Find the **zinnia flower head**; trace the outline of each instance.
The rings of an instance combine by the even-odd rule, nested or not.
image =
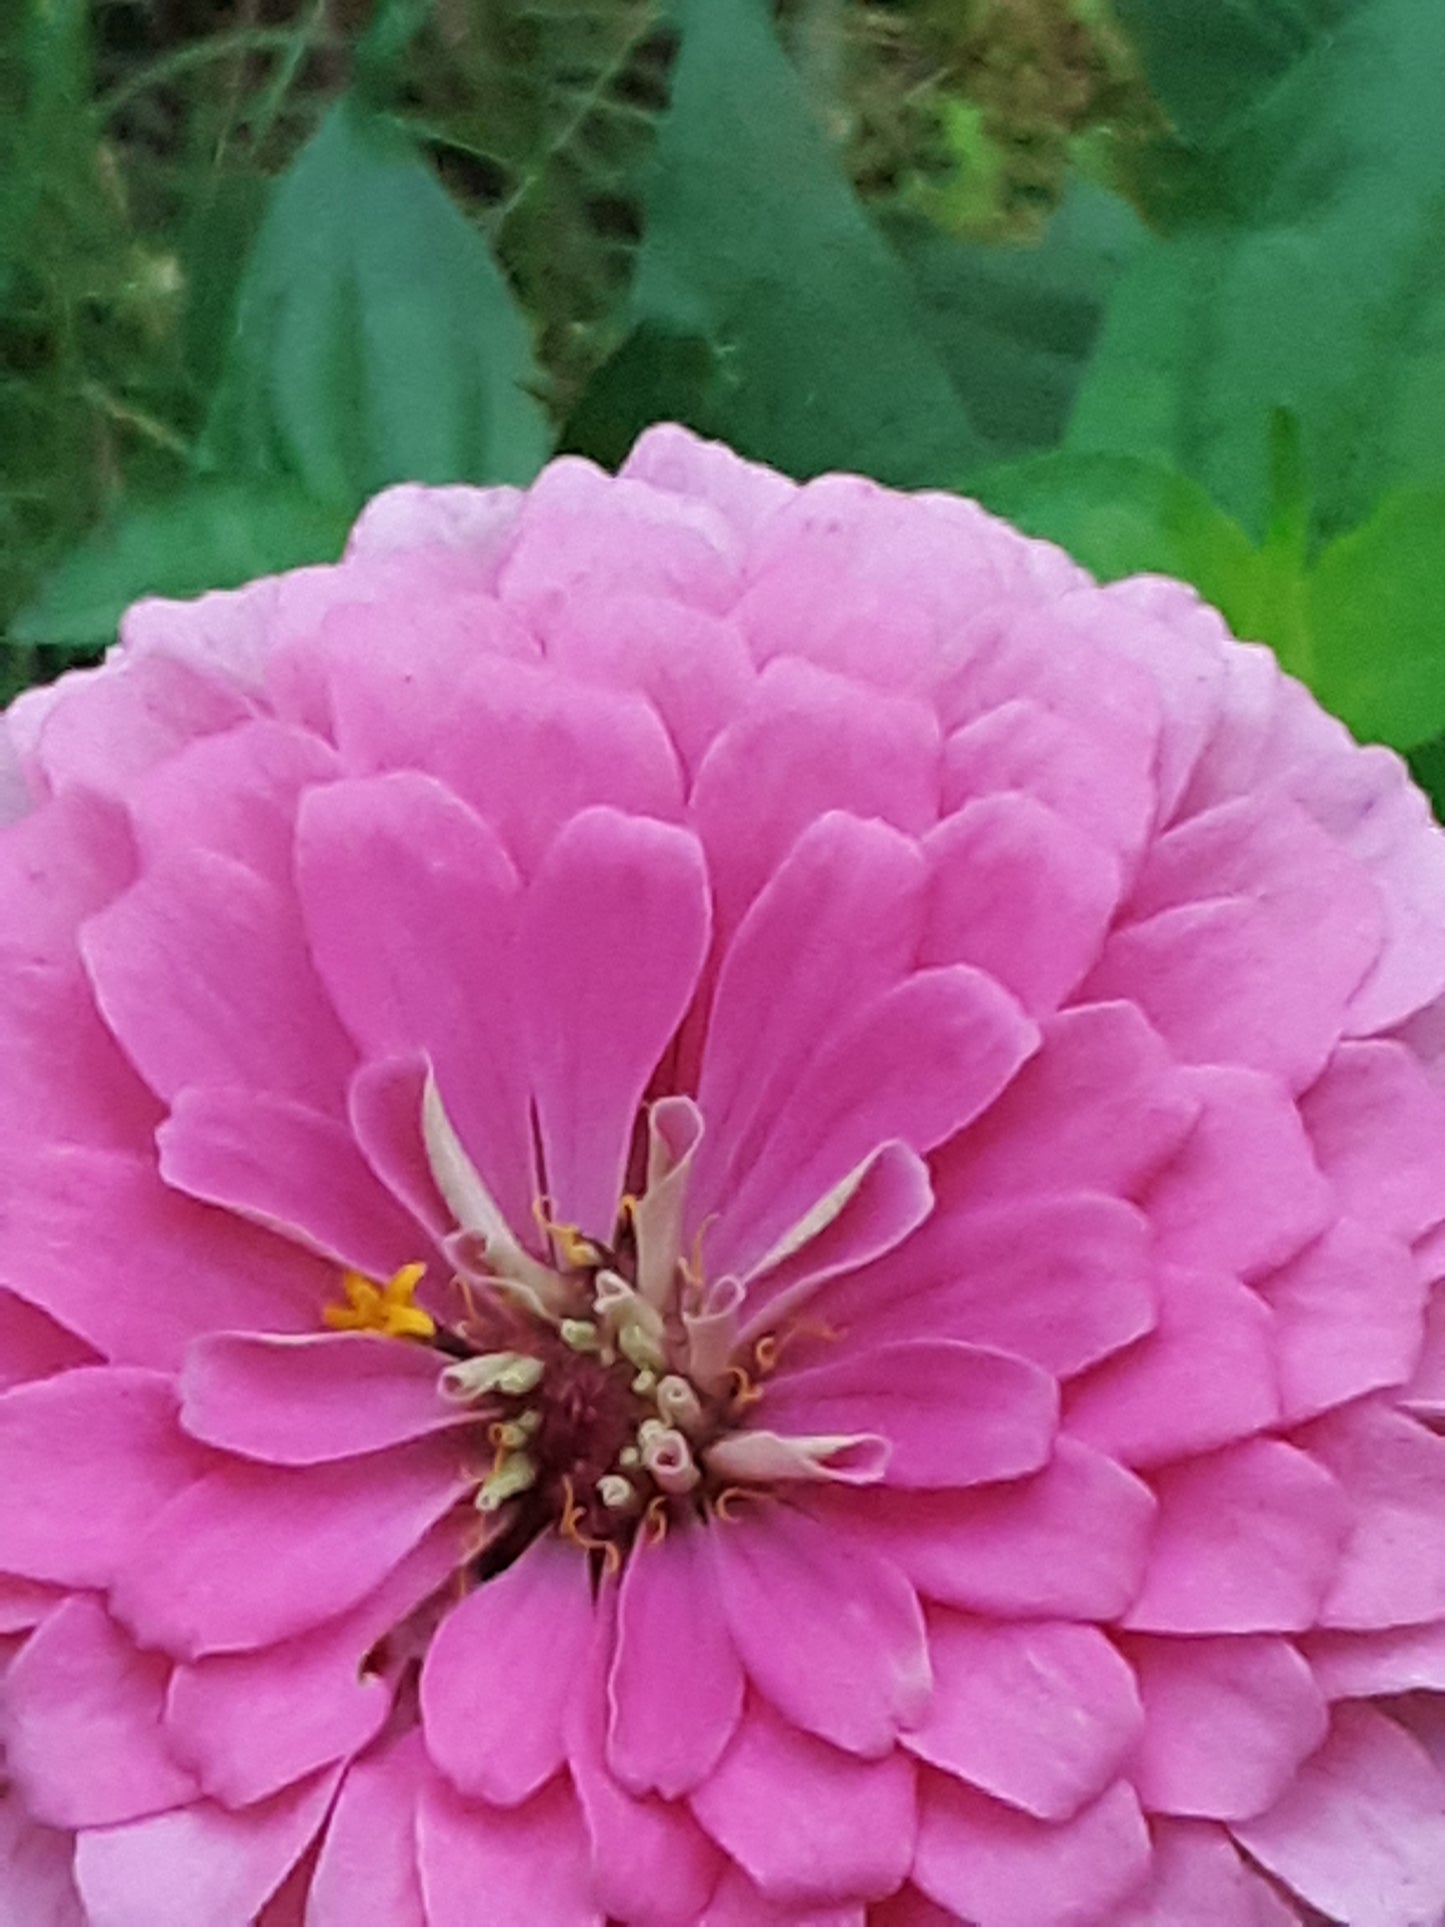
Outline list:
[[[397,488],[365,512],[344,561],[187,604],[140,604],[108,664],[17,701],[8,716],[13,821],[0,837],[4,1113],[0,1218],[0,1601],[6,1632],[0,1915],[108,1927],[583,1927],[925,1927],[1241,1927],[1315,1919],[1406,1927],[1445,1915],[1445,1392],[1445,1104],[1429,1072],[1445,1034],[1445,847],[1398,762],[1348,735],[1177,585],[1145,579],[1107,589],[966,503],[833,476],[801,488],[666,428],[647,435],[618,479],[560,460],[529,491]]]

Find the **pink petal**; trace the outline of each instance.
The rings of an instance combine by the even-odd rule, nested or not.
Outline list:
[[[1445,1439],[1400,1413],[1372,1401],[1323,1418],[1297,1435],[1299,1442],[1338,1480],[1355,1510],[1354,1525],[1323,1608],[1323,1623],[1340,1629],[1372,1629],[1445,1618]]]
[[[867,1347],[845,1342],[836,1355],[798,1369],[787,1362],[767,1384],[764,1403],[767,1426],[784,1434],[817,1435],[882,1434],[892,1447],[883,1476],[888,1485],[906,1488],[956,1487],[1018,1477],[1039,1469],[1050,1456],[1057,1425],[1057,1393],[1052,1377],[1021,1359],[971,1345],[935,1340],[914,1340]]]
[[[692,1809],[708,1832],[770,1899],[804,1908],[883,1898],[900,1885],[912,1861],[915,1833],[915,1779],[912,1764],[899,1750],[873,1761],[860,1760],[798,1730],[762,1703],[751,1703],[719,1768],[691,1797]]]
[[[394,1679],[386,1677],[384,1651],[375,1669],[369,1663],[374,1648],[453,1574],[461,1551],[457,1529],[445,1521],[396,1566],[379,1588],[354,1609],[299,1636],[252,1653],[218,1654],[175,1669],[166,1702],[163,1728],[172,1751],[195,1771],[205,1794],[232,1808],[253,1804],[316,1769],[361,1751],[393,1710]]]
[[[1114,1927],[1183,1927],[1198,1922],[1200,1927],[1298,1927],[1298,1914],[1241,1858],[1224,1829],[1203,1822],[1156,1820],[1151,1823],[1153,1850],[1148,1883],[1132,1897],[1117,1917]]]
[[[638,1795],[654,1790],[670,1800],[688,1792],[711,1772],[735,1729],[743,1701],[743,1670],[727,1628],[703,1533],[681,1529],[656,1542],[640,1537],[627,1561],[619,1591],[616,1648],[609,1685],[610,1721],[607,1744],[608,1763],[623,1785]]]
[[[912,1877],[928,1896],[981,1927],[1075,1927],[1075,1923],[1112,1920],[1117,1908],[1149,1869],[1149,1835],[1131,1787],[1121,1781],[1071,1820],[1059,1823],[1035,1819],[939,1774],[930,1772],[921,1778],[918,1847]]]
[[[345,553],[346,562],[405,556],[416,550],[452,550],[477,570],[480,579],[488,579],[492,565],[504,552],[524,495],[520,489],[509,486],[476,487],[462,484],[435,486],[401,483],[382,490],[363,509],[348,538]]]
[[[437,1390],[444,1359],[430,1347],[362,1333],[321,1334],[295,1337],[258,1337],[224,1333],[196,1340],[181,1371],[182,1424],[193,1437],[233,1453],[275,1465],[305,1466],[353,1457],[467,1422],[469,1415],[444,1401]]]
[[[0,1288],[0,1390],[97,1361],[95,1351],[41,1310],[9,1290]]]
[[[39,1825],[26,1815],[15,1793],[0,1794],[0,1917],[31,1927],[89,1927],[73,1880],[74,1835]]]
[[[604,1917],[594,1898],[585,1836],[574,1796],[565,1779],[558,1779],[523,1805],[498,1808],[463,1801],[446,1783],[433,1779],[422,1786],[418,1816],[418,1853],[427,1927],[478,1927],[478,1907],[484,1897],[487,1927],[602,1927]]]
[[[76,1595],[66,1601],[41,1625],[6,1672],[6,1764],[35,1817],[55,1827],[105,1826],[185,1803],[196,1796],[196,1783],[168,1748],[160,1718],[170,1668],[159,1655],[140,1653],[92,1596]]]
[[[132,884],[137,869],[133,834],[125,814],[116,803],[84,789],[59,798],[30,813],[21,823],[6,826],[0,841],[0,888],[8,908],[3,942],[8,955],[31,964],[61,965],[73,956],[77,924],[113,901]]]
[[[307,1927],[427,1927],[417,1861],[417,1795],[426,1767],[419,1731],[414,1729],[388,1751],[355,1762],[347,1772],[328,1823],[309,1893]]]
[[[698,1927],[865,1927],[877,1917],[877,1908],[865,1909],[862,1905],[808,1906],[800,1909],[784,1902],[772,1903],[733,1861],[699,1918]]]
[[[1330,1190],[1313,1161],[1310,1144],[1288,1092],[1273,1078],[1232,1066],[1212,1065],[1185,1072],[1184,1088],[1199,1098],[1202,1107],[1192,1134],[1149,1192],[1144,1204],[1160,1240],[1161,1255],[1173,1263],[1252,1278],[1285,1262],[1327,1227],[1336,1210]]]
[[[918,961],[923,964],[968,963],[987,972],[1014,994],[1028,1013],[1038,1017],[1055,1010],[1090,968],[1103,940],[1121,888],[1118,859],[1104,846],[1029,796],[1007,795],[979,799],[948,818],[924,840],[930,867],[928,912]]]
[[[365,1162],[347,1125],[290,1101],[251,1091],[191,1088],[178,1093],[157,1135],[161,1174],[167,1184],[280,1232],[344,1266],[384,1280],[426,1251],[416,1222],[389,1196]]]
[[[654,490],[671,491],[686,499],[703,500],[741,534],[754,534],[797,494],[796,485],[770,468],[740,458],[723,443],[700,439],[690,431],[673,423],[661,423],[645,429],[625,461],[619,474],[648,483]]]
[[[709,1247],[717,1264],[742,1274],[767,1253],[775,1241],[881,1144],[897,1139],[916,1151],[928,1151],[963,1128],[995,1099],[1036,1046],[1037,1032],[1008,996],[976,971],[960,966],[915,973],[836,1028],[800,1076],[747,1171],[722,1204]]]
[[[587,1562],[576,1549],[550,1537],[536,1540],[512,1566],[481,1584],[443,1620],[429,1648],[421,1677],[421,1708],[429,1755],[461,1793],[511,1808],[531,1797],[555,1774],[564,1759],[563,1716],[586,1660],[594,1623]]]
[[[1144,1733],[1132,1775],[1145,1808],[1186,1817],[1246,1819],[1270,1806],[1289,1786],[1302,1762],[1323,1741],[1328,1727],[1326,1702],[1306,1662],[1288,1641],[1276,1637],[1251,1636],[1223,1639],[1129,1639],[1123,1649],[1134,1669],[1145,1712]]]
[[[1303,1768],[1274,1809],[1231,1830],[1253,1858],[1312,1906],[1352,1927],[1395,1927],[1437,1919],[1445,1905],[1445,1781],[1420,1746],[1380,1713],[1362,1705],[1337,1706],[1329,1740]]]
[[[210,734],[248,720],[246,700],[223,680],[171,657],[126,655],[111,659],[101,676],[81,675],[63,678],[41,726],[37,748],[37,765],[57,789],[75,785],[123,796],[142,773],[184,747],[194,737]]]
[[[1373,1041],[1342,1044],[1319,1079],[1302,1096],[1300,1110],[1320,1163],[1346,1207],[1375,1228],[1390,1230],[1408,1242],[1445,1216],[1445,1097],[1431,1085],[1410,1051],[1392,1042]]]
[[[1009,1087],[949,1151],[942,1170],[978,1203],[993,1197],[1082,1190],[1132,1197],[1176,1150],[1199,1109],[1162,1042],[1133,1005],[1118,1003],[1069,1010],[1042,1022],[1042,1046]]]
[[[148,1159],[76,1146],[53,1150],[11,1194],[0,1220],[0,1279],[116,1362],[175,1367],[194,1335],[219,1328],[314,1329],[322,1305],[336,1293],[336,1271],[313,1255],[220,1211],[180,1196],[161,1183]]]
[[[263,1804],[233,1812],[207,1800],[120,1826],[82,1832],[76,1847],[76,1875],[89,1927],[197,1927],[198,1922],[251,1922],[314,1837],[335,1792],[336,1774],[324,1774],[282,1792]]]
[[[104,1027],[76,952],[61,962],[34,960],[0,947],[0,1046],[6,1066],[7,1107],[0,1119],[0,1156],[13,1172],[35,1168],[57,1146],[91,1146],[138,1155],[150,1152],[152,1132],[165,1112]]]
[[[146,1646],[158,1646],[187,1661],[215,1652],[246,1651],[297,1635],[350,1608],[374,1589],[469,1486],[456,1447],[444,1440],[429,1440],[338,1463],[290,1469],[228,1461],[163,1507],[142,1532],[133,1534],[112,1592],[112,1608]]]
[[[1046,1196],[970,1210],[965,1185],[959,1197],[942,1196],[928,1224],[877,1262],[831,1283],[814,1298],[809,1314],[871,1346],[923,1332],[1016,1354],[1058,1377],[1071,1376],[1141,1336],[1155,1321],[1155,1296],[1148,1224],[1139,1212],[1116,1200],[1086,1193]]]
[[[455,1227],[455,1219],[440,1193],[429,1162],[422,1125],[423,1103],[430,1069],[426,1058],[419,1054],[409,1057],[382,1059],[359,1068],[348,1092],[349,1121],[356,1142],[371,1169],[415,1221],[439,1241]]]
[[[700,848],[690,835],[669,825],[595,809],[573,819],[548,850],[526,899],[520,950],[520,1022],[536,1109],[548,1193],[558,1215],[605,1239],[610,1236],[622,1191],[632,1132],[643,1094],[690,1001],[707,948],[709,927],[708,880]]]
[[[1130,1669],[1096,1628],[1056,1622],[991,1622],[933,1608],[928,1615],[929,1647],[936,1681],[924,1721],[902,1738],[909,1751],[1012,1806],[1048,1820],[1066,1820],[1110,1785],[1140,1733],[1143,1717]]]
[[[1297,1423],[1380,1387],[1405,1385],[1415,1369],[1423,1341],[1426,1289],[1419,1265],[1401,1241],[1376,1230],[1373,1224],[1345,1217],[1287,1265],[1256,1285],[1274,1315],[1277,1359],[1285,1419]]]
[[[1225,1277],[1164,1266],[1160,1274],[1159,1324],[1130,1350],[1110,1360],[1071,1387],[1064,1412],[1068,1431],[1095,1447],[1133,1466],[1148,1466],[1230,1443],[1277,1422],[1280,1407],[1269,1311],[1248,1288]]]
[[[836,1501],[820,1496],[811,1503],[820,1514],[855,1519],[871,1544],[895,1562],[928,1599],[986,1614],[1111,1619],[1127,1609],[1144,1573],[1155,1506],[1147,1486],[1112,1462],[1069,1439],[1061,1438],[1049,1466],[1032,1477],[999,1487],[954,1493],[852,1492]]]
[[[38,1625],[66,1596],[61,1589],[41,1582],[0,1573],[0,1636],[27,1631]]]
[[[213,1457],[184,1437],[177,1424],[177,1399],[170,1381],[160,1374],[129,1368],[86,1367],[0,1395],[0,1461],[6,1469],[0,1484],[0,1565],[20,1575],[80,1587],[107,1585],[156,1511],[205,1473]]]
[[[715,1582],[735,1647],[754,1685],[792,1724],[857,1754],[875,1758],[889,1752],[900,1728],[916,1723],[928,1701],[930,1675],[923,1619],[914,1590],[902,1574],[861,1537],[855,1539],[789,1508],[767,1505],[713,1525],[707,1534]]]
[[[1366,1698],[1422,1691],[1445,1693],[1445,1621],[1430,1625],[1406,1627],[1378,1633],[1317,1633],[1299,1642],[1323,1690],[1329,1698]]]
[[[204,849],[169,850],[150,864],[132,890],[84,925],[82,950],[104,1019],[150,1087],[167,1100],[191,1083],[249,1088],[294,1098],[335,1115],[354,1058],[314,975],[296,907],[289,895],[235,860]]]
[[[314,790],[303,802],[296,836],[298,885],[309,942],[331,1001],[360,1050],[370,1060],[421,1054],[429,1061],[464,1144],[512,1224],[526,1224],[538,1189],[532,1164],[526,1086],[515,1046],[517,875],[494,830],[435,779],[411,771]]]
[[[1316,1621],[1349,1527],[1349,1506],[1338,1485],[1313,1458],[1280,1440],[1257,1438],[1157,1472],[1152,1479],[1159,1510],[1147,1577],[1125,1623],[1141,1630],[1176,1633],[1291,1631],[1307,1629]]]

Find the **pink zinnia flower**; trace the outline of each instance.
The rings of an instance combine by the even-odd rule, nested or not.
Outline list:
[[[141,604],[108,665],[21,699],[8,716],[13,822],[0,838],[5,1094],[0,1239],[0,1597],[8,1643],[0,1917],[112,1927],[573,1927],[573,1923],[1235,1927],[1318,1918],[1399,1927],[1445,1915],[1445,1382],[1445,1107],[1427,1067],[1445,1042],[1445,842],[1393,756],[1364,749],[1178,586],[1145,579],[1109,589],[965,503],[832,476],[801,489],[668,428],[647,435],[619,480],[563,460],[527,492],[397,489],[370,507],[343,562],[184,605]]]

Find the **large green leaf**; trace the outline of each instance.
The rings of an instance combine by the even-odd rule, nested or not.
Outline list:
[[[764,0],[682,0],[682,38],[669,107],[660,127],[632,307],[633,324],[653,339],[702,344],[702,354],[683,349],[670,356],[668,405],[706,432],[722,434],[742,451],[803,477],[836,466],[862,469],[895,484],[936,481],[958,473],[980,453],[980,441],[922,324],[905,270],[864,213],[812,116],[799,80],[777,41]],[[677,372],[690,355],[701,376],[684,411],[678,408]],[[624,370],[634,411],[648,404],[635,347]]]
[[[550,436],[532,389],[537,380],[526,324],[487,248],[401,134],[354,99],[344,99],[332,111],[277,188],[242,284],[233,338],[206,442],[209,457],[232,472],[289,475],[317,498],[350,503],[394,480],[526,482],[545,458]]]
[[[334,508],[321,507],[293,490],[241,485],[200,484],[173,501],[133,507],[92,534],[60,564],[12,626],[13,641],[22,645],[52,645],[83,650],[112,642],[120,616],[132,602],[149,593],[185,598],[211,589],[237,586],[255,577],[310,562],[335,560],[345,539],[349,518]]]
[[[1347,22],[1300,61],[1215,159],[1220,195],[1237,217],[1203,219],[1147,246],[1115,295],[1099,351],[1070,425],[1072,446],[1132,453],[1162,461],[1199,479],[1219,503],[1257,533],[1266,519],[1270,422],[1282,408],[1298,419],[1321,534],[1337,532],[1364,518],[1385,488],[1403,480],[1428,481],[1445,474],[1445,11],[1439,0],[1364,0]]]

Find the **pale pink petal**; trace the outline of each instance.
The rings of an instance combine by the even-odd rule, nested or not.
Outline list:
[[[793,1724],[852,1752],[872,1758],[888,1753],[900,1728],[915,1724],[927,1704],[930,1677],[924,1621],[913,1586],[862,1537],[854,1538],[789,1508],[765,1503],[761,1508],[745,1507],[736,1519],[718,1522],[708,1535],[713,1578],[734,1645],[755,1687]],[[846,1614],[836,1610],[841,1599],[848,1601]]]
[[[459,1449],[443,1440],[421,1441],[364,1458],[294,1469],[230,1461],[194,1484],[156,1514],[143,1532],[133,1532],[112,1593],[112,1608],[141,1641],[190,1660],[212,1652],[247,1651],[300,1633],[348,1609],[373,1590],[469,1486]]]
[[[1151,1822],[1152,1855],[1148,1883],[1119,1911],[1111,1927],[1254,1927],[1297,1927],[1298,1915],[1262,1877],[1244,1862],[1223,1828],[1206,1823],[1156,1819]]]
[[[1341,1629],[1374,1629],[1445,1618],[1445,1439],[1404,1415],[1373,1401],[1324,1417],[1297,1435],[1299,1442],[1334,1475],[1354,1508],[1354,1523],[1321,1614],[1323,1625]]]
[[[0,1158],[15,1175],[40,1162],[54,1146],[89,1146],[138,1154],[148,1152],[153,1129],[165,1112],[103,1025],[77,953],[62,961],[33,960],[0,946],[0,1047],[6,1066],[7,1106],[0,1118]]]
[[[346,1774],[326,1828],[308,1899],[307,1927],[427,1927],[418,1870],[417,1810],[419,1786],[427,1771],[419,1730],[414,1729],[390,1749],[355,1762]]]
[[[429,1061],[455,1126],[510,1223],[525,1224],[538,1189],[531,1156],[526,1084],[514,1046],[517,1021],[515,944],[519,888],[516,873],[493,829],[436,780],[411,771],[314,791],[303,803],[297,831],[298,885],[309,942],[331,1001],[360,1050],[370,1060],[422,1055]]]
[[[73,1595],[39,1627],[6,1672],[6,1764],[32,1814],[55,1827],[106,1826],[186,1803],[197,1794],[195,1781],[169,1748],[160,1719],[170,1668],[159,1655],[140,1652],[91,1595]]]
[[[1080,1927],[1081,1922],[1106,1922],[1146,1873],[1149,1862],[1149,1835],[1133,1791],[1121,1781],[1070,1820],[1058,1823],[1037,1820],[938,1773],[926,1773],[919,1784],[919,1839],[912,1877],[925,1893],[977,1927]]]
[[[6,952],[30,962],[62,963],[73,954],[76,927],[82,920],[107,906],[133,882],[136,871],[134,837],[126,815],[115,802],[84,789],[45,804],[0,834],[0,889],[8,906],[3,941]]]
[[[214,733],[246,720],[250,712],[244,696],[221,677],[170,657],[113,655],[99,674],[72,673],[60,680],[41,720],[33,753],[36,767],[56,790],[75,785],[123,796],[137,777],[199,736]]]
[[[214,1458],[179,1432],[175,1390],[164,1375],[138,1369],[86,1367],[0,1395],[0,1461],[6,1469],[0,1484],[0,1565],[19,1575],[79,1587],[106,1586],[129,1554],[138,1534],[162,1506],[204,1474]]]
[[[214,1203],[296,1240],[339,1264],[384,1279],[425,1253],[425,1241],[411,1215],[402,1210],[374,1176],[347,1125],[288,1100],[250,1091],[192,1087],[178,1093],[157,1136],[160,1172],[166,1183],[199,1199]]]
[[[384,489],[367,503],[349,534],[344,560],[371,560],[435,548],[455,550],[482,574],[504,551],[524,496],[520,489],[508,486],[477,487],[460,484],[434,487],[405,482]]]
[[[1188,1140],[1148,1192],[1145,1203],[1163,1254],[1170,1262],[1252,1278],[1285,1262],[1327,1227],[1336,1209],[1330,1189],[1313,1161],[1311,1147],[1289,1093],[1273,1078],[1235,1067],[1209,1066],[1185,1072],[1182,1086],[1200,1101],[1200,1115]]]
[[[178,1381],[182,1397],[181,1423],[194,1438],[244,1457],[282,1466],[305,1466],[354,1457],[468,1421],[468,1415],[439,1395],[442,1356],[426,1345],[358,1332],[276,1337],[220,1333],[198,1339],[190,1348]]]
[[[677,1531],[654,1543],[643,1535],[628,1557],[619,1592],[616,1647],[609,1687],[608,1763],[620,1781],[635,1794],[655,1791],[672,1800],[689,1791],[711,1772],[736,1727],[743,1700],[744,1673],[727,1627],[703,1535],[693,1531]]]
[[[28,1927],[89,1927],[74,1883],[73,1872],[74,1835],[69,1832],[44,1827],[27,1816],[14,1793],[0,1794],[0,1917]]]
[[[487,1927],[600,1927],[605,1917],[594,1898],[586,1839],[574,1794],[565,1779],[557,1779],[523,1805],[502,1809],[462,1800],[447,1784],[434,1778],[422,1784],[417,1821],[418,1855],[427,1927],[478,1927],[478,1904],[485,1904]]]
[[[76,1848],[76,1878],[86,1909],[87,1927],[198,1927],[198,1923],[237,1923],[253,1920],[303,1852],[321,1824],[335,1790],[336,1774],[326,1773],[292,1787],[259,1805],[233,1812],[207,1800],[120,1826],[82,1832]]]
[[[82,948],[103,1016],[138,1070],[159,1096],[168,1099],[190,1084],[246,1087],[288,1096],[336,1115],[354,1058],[312,969],[296,905],[286,893],[235,860],[203,849],[169,850],[147,866],[136,886],[84,926]]]
[[[796,1729],[763,1703],[751,1703],[719,1768],[691,1797],[692,1810],[713,1838],[734,1858],[768,1898],[800,1908],[884,1898],[901,1884],[912,1862],[915,1836],[915,1777],[912,1763],[897,1749],[880,1759],[867,1762]]]
[[[1012,1806],[1048,1820],[1066,1820],[1110,1786],[1137,1739],[1144,1719],[1130,1669],[1105,1636],[1093,1627],[1056,1622],[993,1622],[935,1608],[926,1617],[935,1688],[923,1721],[902,1738],[909,1751]]]
[[[300,1248],[225,1213],[182,1196],[161,1183],[150,1161],[115,1152],[73,1146],[53,1149],[11,1192],[0,1220],[0,1280],[115,1361],[173,1368],[198,1333],[228,1327],[296,1331],[316,1328],[321,1308],[337,1291],[337,1270]]]
[[[253,1653],[218,1654],[175,1669],[166,1699],[163,1728],[170,1750],[196,1773],[205,1794],[232,1808],[252,1804],[316,1769],[356,1753],[376,1734],[391,1712],[395,1681],[387,1676],[386,1636],[446,1581],[457,1566],[462,1543],[456,1527],[444,1522],[403,1559],[377,1590],[348,1613],[296,1638]]]
[[[604,809],[578,815],[550,846],[527,895],[519,952],[521,1042],[530,1075],[548,1195],[558,1216],[604,1239],[611,1237],[635,1121],[641,1098],[690,1001],[707,948],[709,927],[708,880],[700,849],[692,836],[671,826]]]
[[[1073,1383],[1065,1404],[1065,1424],[1073,1435],[1132,1466],[1149,1466],[1232,1443],[1276,1422],[1280,1412],[1278,1380],[1272,1353],[1272,1321],[1267,1307],[1246,1287],[1226,1277],[1165,1266],[1161,1269],[1158,1325],[1136,1345]]]
[[[956,1487],[1018,1477],[1038,1470],[1049,1458],[1057,1426],[1057,1393],[1052,1377],[1019,1358],[971,1345],[925,1339],[872,1346],[849,1342],[796,1370],[789,1359],[767,1384],[763,1408],[766,1425],[784,1434],[821,1435],[880,1433],[892,1446],[883,1475],[886,1484],[906,1488]]]
[[[1120,891],[1119,861],[1101,843],[1026,795],[1002,795],[971,802],[929,834],[923,845],[929,866],[928,907],[918,962],[926,964],[968,963],[993,975],[1034,1017],[1053,1012],[1088,971],[1102,943]]]
[[[587,1561],[576,1548],[549,1537],[535,1541],[508,1569],[481,1584],[444,1619],[427,1653],[421,1681],[421,1708],[429,1756],[462,1794],[512,1807],[530,1798],[556,1773],[564,1759],[563,1716],[586,1660],[594,1625]]]
[[[1362,1705],[1337,1706],[1329,1740],[1305,1765],[1278,1803],[1268,1812],[1231,1830],[1254,1859],[1309,1904],[1353,1927],[1413,1927],[1413,1923],[1437,1921],[1445,1907],[1445,1781],[1420,1746],[1380,1713]]]
[[[1266,1636],[1170,1639],[1132,1637],[1123,1649],[1135,1673],[1145,1713],[1144,1731],[1131,1775],[1146,1809],[1186,1817],[1244,1820],[1269,1807],[1288,1788],[1303,1760],[1323,1741],[1329,1724],[1325,1699],[1306,1662],[1286,1639]]]
[[[1320,1078],[1302,1096],[1300,1110],[1322,1167],[1346,1207],[1375,1227],[1391,1230],[1408,1242],[1445,1217],[1445,1095],[1431,1085],[1417,1061],[1404,1047],[1383,1040],[1341,1045]]]
[[[964,1609],[1003,1616],[1051,1616],[1110,1619],[1127,1609],[1143,1578],[1155,1508],[1149,1488],[1118,1465],[1071,1440],[1061,1438],[1049,1467],[1025,1480],[957,1493],[850,1492],[845,1499],[814,1498],[813,1510],[853,1521],[870,1544],[898,1564],[925,1597]]]
[[[1351,1523],[1348,1503],[1338,1484],[1317,1461],[1280,1439],[1254,1439],[1154,1473],[1158,1515],[1147,1575],[1125,1623],[1142,1630],[1179,1633],[1287,1631],[1307,1629],[1315,1622]]]
[[[796,485],[772,469],[740,458],[723,443],[702,439],[674,423],[660,423],[645,429],[624,463],[619,474],[688,500],[705,499],[739,534],[750,535],[759,530],[797,494]]]

